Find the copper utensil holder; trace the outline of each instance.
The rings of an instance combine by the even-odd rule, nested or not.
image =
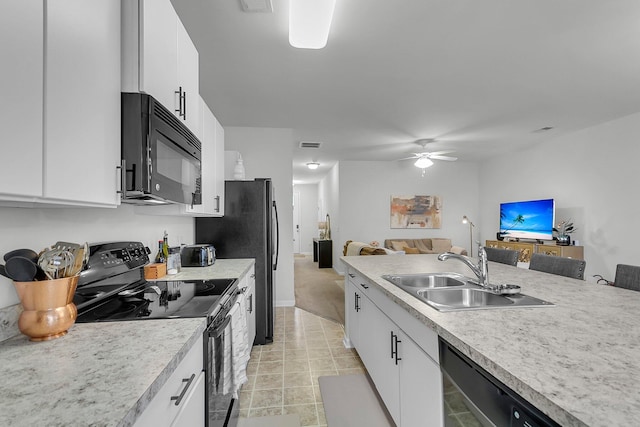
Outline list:
[[[52,280],[47,280],[28,282],[13,282],[23,307],[23,311],[18,320],[18,329],[32,341],[41,341],[54,339],[63,336],[76,320],[78,310],[72,300],[76,289],[79,276],[75,276]]]

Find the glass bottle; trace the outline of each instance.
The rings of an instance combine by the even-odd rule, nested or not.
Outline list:
[[[166,231],[164,233],[162,244],[162,251],[165,262],[167,262],[169,255],[168,235]]]
[[[164,247],[163,249],[164,244],[163,240],[159,240],[158,243],[158,251],[155,259],[155,263],[164,263],[166,262],[166,258],[164,254]]]

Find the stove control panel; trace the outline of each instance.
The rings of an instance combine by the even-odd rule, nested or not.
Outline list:
[[[79,285],[91,282],[139,268],[149,263],[149,249],[140,242],[104,242],[100,243],[95,243],[90,245],[90,254],[86,269],[81,274]]]

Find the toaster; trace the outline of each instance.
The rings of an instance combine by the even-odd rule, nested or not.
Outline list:
[[[186,245],[181,250],[181,267],[206,267],[214,264],[215,260],[215,247],[209,244],[200,244],[196,245]]]

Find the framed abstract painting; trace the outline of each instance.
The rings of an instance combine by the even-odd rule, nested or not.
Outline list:
[[[439,229],[441,226],[441,212],[442,204],[440,196],[412,195],[392,195],[390,208],[391,220],[390,228],[418,228]]]

